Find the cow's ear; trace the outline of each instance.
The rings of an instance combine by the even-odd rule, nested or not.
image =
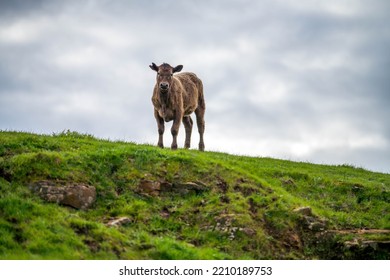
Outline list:
[[[173,73],[179,72],[183,69],[183,65],[179,65],[173,68]]]
[[[158,67],[155,63],[151,63],[153,64],[149,65],[150,68],[155,71],[158,72]]]

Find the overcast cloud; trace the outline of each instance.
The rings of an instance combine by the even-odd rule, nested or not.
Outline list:
[[[156,74],[147,67],[152,62],[184,65],[183,71],[193,71],[203,80],[207,107],[205,140],[206,150],[333,164],[347,164],[383,172],[390,172],[390,50],[390,2],[386,0],[366,1],[362,0],[278,1],[274,0],[250,1],[216,1],[212,0],[188,1],[104,1],[30,1],[0,0],[0,130],[18,130],[49,134],[69,129],[105,138],[156,144],[157,131],[150,99]],[[167,128],[165,138],[165,146],[170,146],[171,136]],[[197,147],[198,135],[194,128],[192,146]],[[181,127],[179,146],[184,144],[184,128]]]

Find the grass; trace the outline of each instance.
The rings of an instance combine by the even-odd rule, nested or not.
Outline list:
[[[17,132],[0,132],[0,259],[286,259],[355,258],[354,254],[340,247],[343,241],[355,238],[353,234],[346,236],[336,235],[319,243],[318,232],[310,232],[302,226],[302,219],[293,209],[309,205],[318,219],[326,220],[329,230],[359,229],[363,228],[390,229],[390,174],[371,172],[351,166],[335,166],[300,163],[283,160],[237,156],[222,153],[161,149],[153,146],[96,139],[92,136],[69,131],[49,136]],[[97,200],[91,209],[83,211],[45,202],[31,192],[28,185],[43,180],[65,183],[81,183],[95,186],[97,190]],[[186,193],[176,192],[162,193],[158,196],[149,196],[139,191],[140,182],[144,179],[170,183],[201,182],[205,187],[203,191]],[[116,228],[106,227],[107,219],[128,216],[132,223]],[[390,259],[390,254],[381,252],[370,254],[369,258]],[[368,236],[374,240],[390,240],[389,234]]]

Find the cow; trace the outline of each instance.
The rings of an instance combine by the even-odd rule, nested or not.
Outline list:
[[[185,129],[185,142],[184,146],[186,149],[190,148],[191,137],[193,122],[190,115],[195,112],[198,130],[200,136],[199,147],[199,151],[204,151],[205,148],[203,136],[205,128],[205,123],[204,119],[205,111],[205,104],[202,81],[193,73],[187,72],[176,74],[183,69],[183,64],[173,67],[166,63],[164,63],[158,66],[154,63],[148,66],[153,70],[157,72],[156,81],[153,91],[152,101],[154,108],[154,115],[157,122],[159,138],[158,141],[158,146],[164,148],[163,140],[163,136],[165,128],[164,122],[173,121],[171,132],[173,139],[171,146],[173,150],[177,149],[177,136],[181,122],[183,122]]]

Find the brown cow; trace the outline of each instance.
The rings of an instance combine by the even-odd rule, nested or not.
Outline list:
[[[183,121],[186,134],[184,147],[189,149],[190,145],[193,122],[190,116],[195,111],[198,129],[200,135],[199,150],[203,151],[205,147],[203,137],[205,126],[204,116],[205,112],[205,104],[203,92],[203,85],[201,80],[193,73],[186,72],[174,75],[173,74],[182,70],[183,66],[179,65],[173,68],[169,64],[165,63],[159,66],[153,63],[148,67],[157,72],[156,84],[153,91],[152,102],[154,106],[154,115],[157,121],[159,137],[158,146],[163,147],[164,122],[174,121],[171,130],[173,141],[171,145],[171,149],[177,149],[177,136],[181,121]]]

